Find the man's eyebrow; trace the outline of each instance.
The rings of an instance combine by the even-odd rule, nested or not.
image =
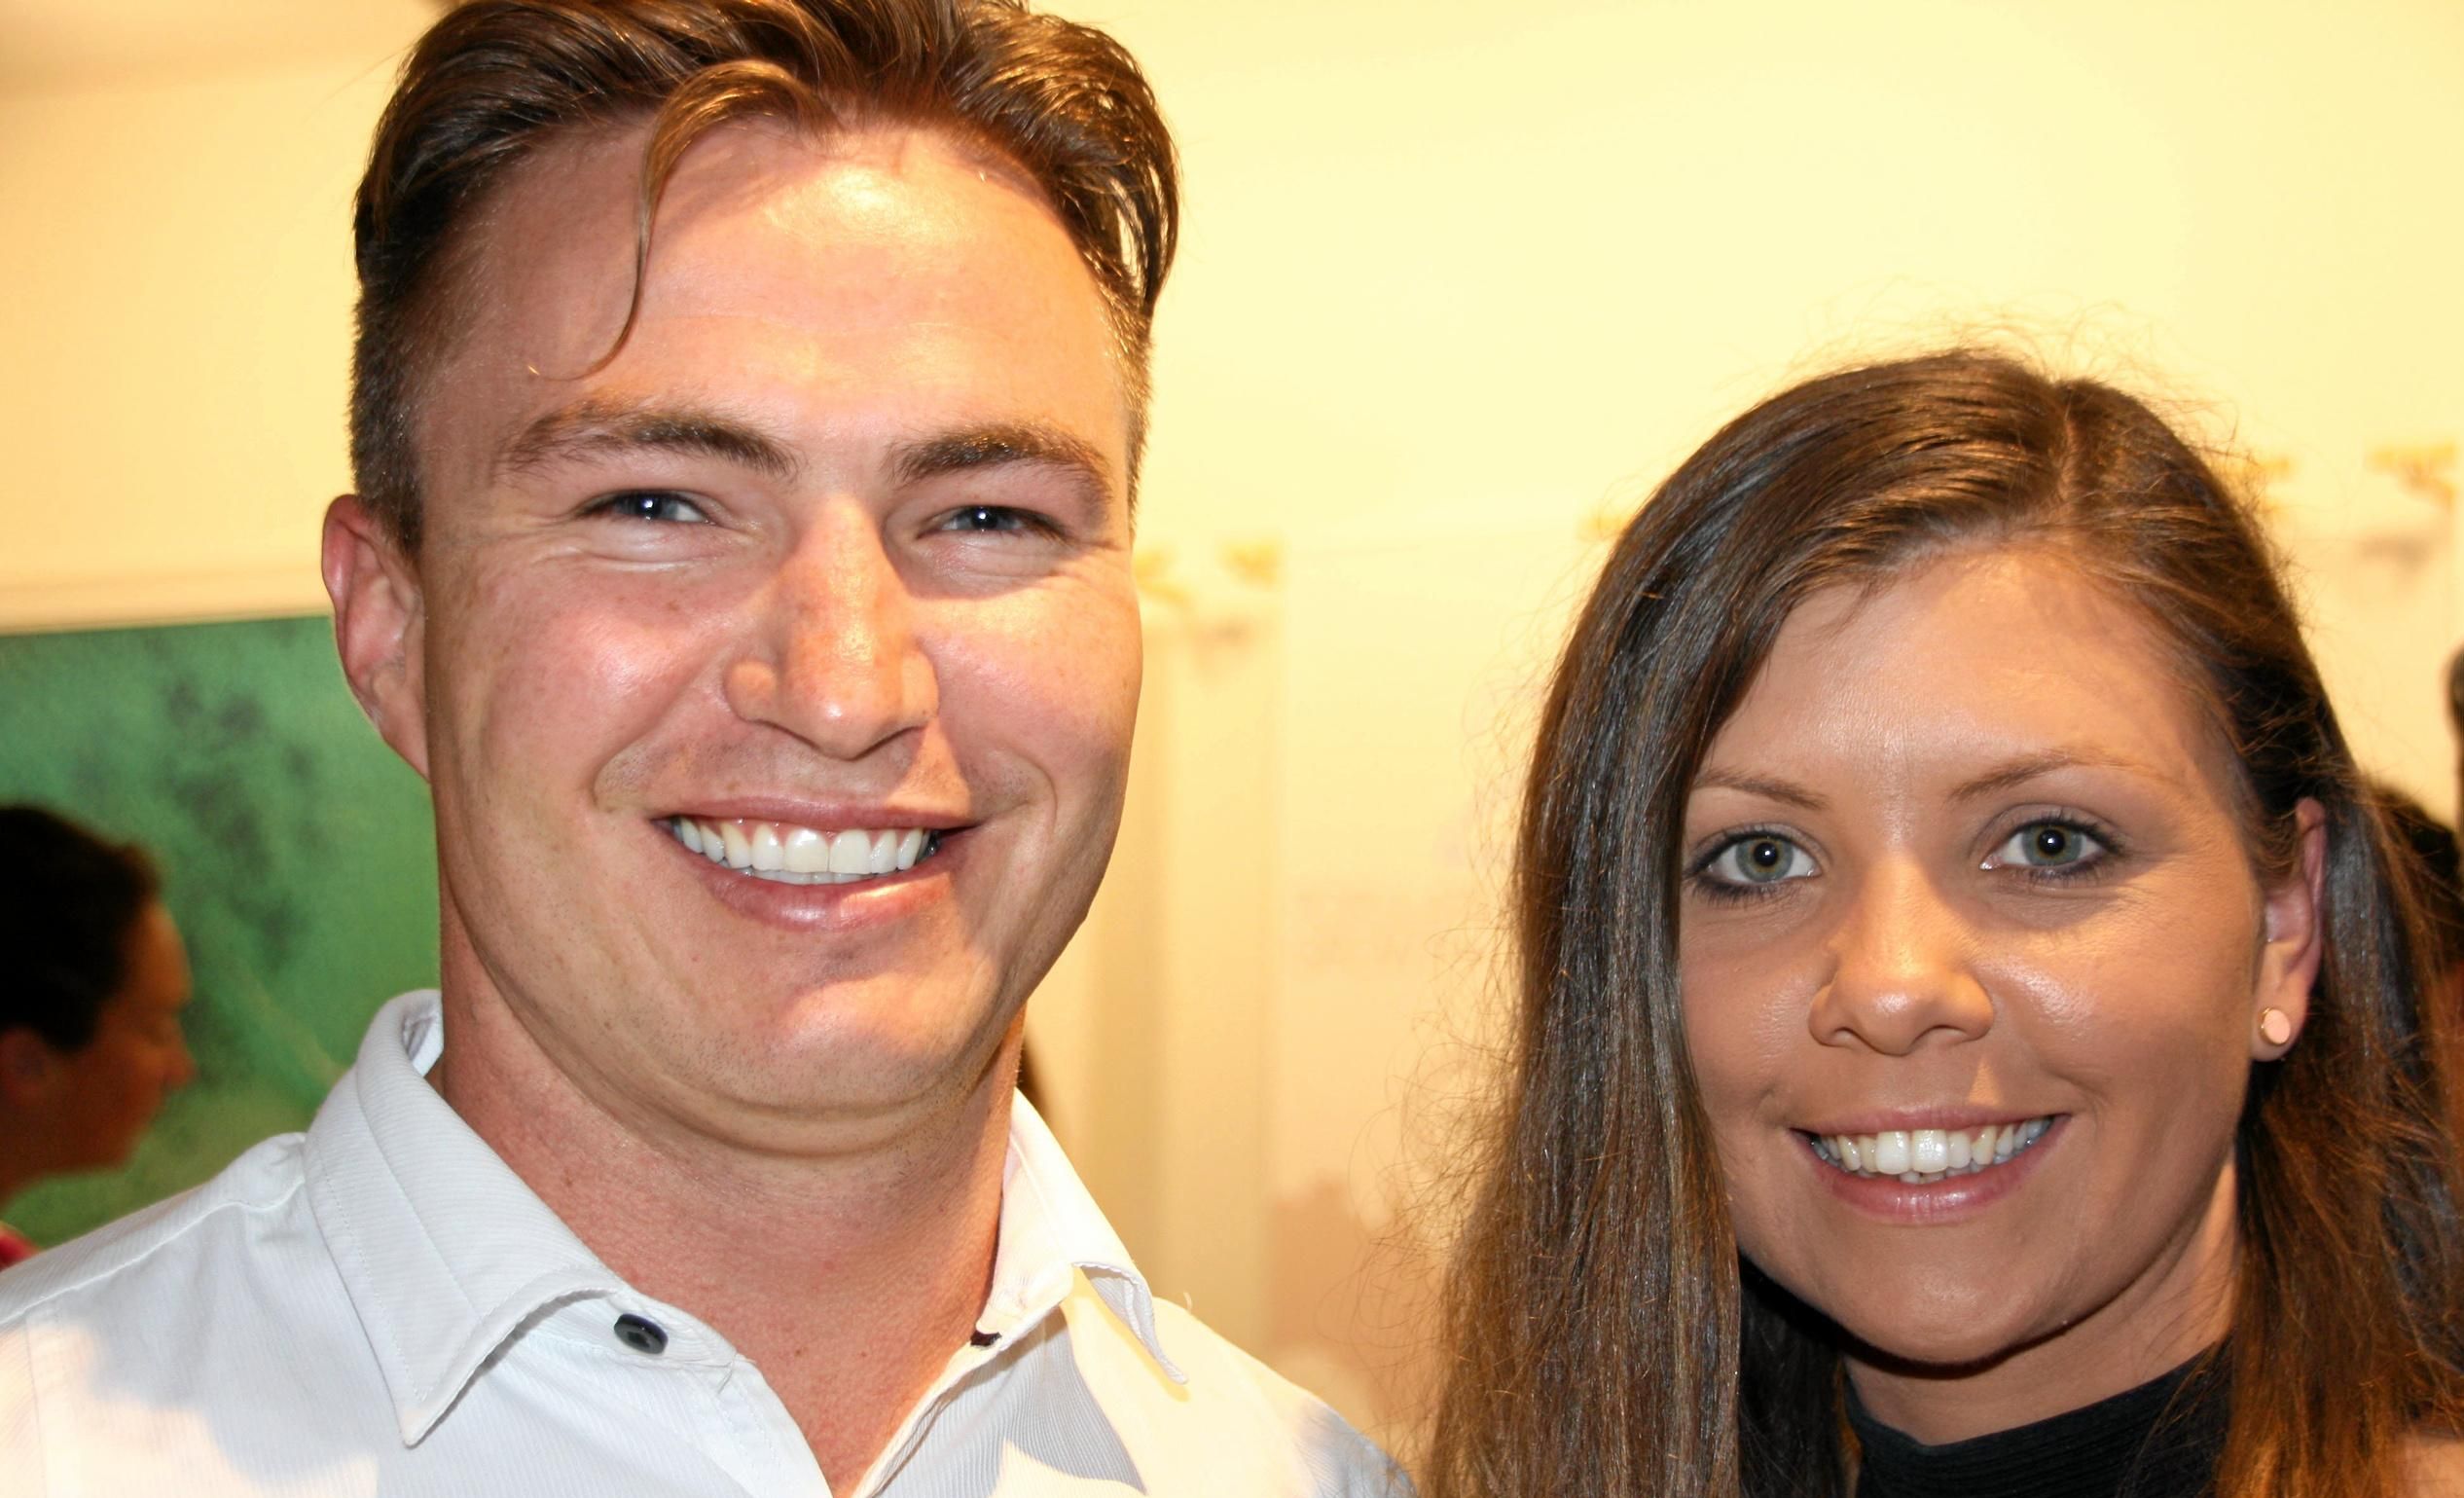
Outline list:
[[[1694,786],[1697,790],[1708,787],[1725,788],[1793,805],[1812,813],[1827,809],[1828,801],[1813,790],[1785,780],[1708,768],[1697,777]]]
[[[517,472],[560,461],[586,460],[646,450],[713,457],[782,480],[795,478],[803,466],[790,445],[749,422],[715,410],[688,405],[622,403],[587,396],[535,419],[498,453],[497,471]]]
[[[1032,464],[1058,469],[1076,480],[1092,502],[1107,502],[1117,492],[1110,463],[1095,446],[1064,429],[1040,422],[998,422],[937,433],[901,446],[893,459],[894,478],[903,486],[939,475],[1009,464]]]
[[[2133,760],[2095,752],[2058,748],[2021,755],[1956,786],[1951,793],[1952,801],[1970,801],[2013,789],[2042,776],[2071,768],[2113,768],[2170,779]]]

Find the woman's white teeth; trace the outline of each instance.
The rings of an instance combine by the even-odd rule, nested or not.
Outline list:
[[[1815,1154],[1849,1174],[1898,1179],[1907,1184],[1931,1184],[1953,1176],[1973,1174],[2007,1161],[2035,1145],[2053,1122],[2050,1114],[2012,1123],[1988,1125],[1972,1130],[1922,1129],[1887,1131],[1866,1135],[1812,1135]]]
[[[921,828],[848,829],[830,832],[799,825],[736,820],[716,821],[675,816],[663,823],[685,847],[724,866],[778,882],[805,884],[849,883],[911,868],[937,846],[937,834]]]

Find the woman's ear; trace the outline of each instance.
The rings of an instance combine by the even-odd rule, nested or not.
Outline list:
[[[2265,893],[2265,939],[2251,1015],[2251,1054],[2255,1060],[2277,1061],[2292,1048],[2306,1021],[2310,999],[2323,962],[2325,942],[2324,885],[2328,831],[2324,808],[2315,799],[2303,798],[2295,809],[2298,845],[2296,867]]]
[[[323,527],[322,573],[334,606],[336,643],[347,682],[367,716],[389,746],[424,779],[428,774],[423,677],[423,597],[416,565],[403,554],[390,529],[355,495],[344,494],[330,504]]]

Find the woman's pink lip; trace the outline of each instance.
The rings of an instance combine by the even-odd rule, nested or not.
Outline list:
[[[1801,1153],[1807,1167],[1818,1173],[1830,1193],[1861,1215],[1895,1225],[1939,1225],[1966,1220],[1990,1208],[2024,1186],[2066,1133],[2068,1114],[2058,1114],[2033,1146],[2002,1164],[1973,1174],[1954,1176],[1927,1185],[1913,1185],[1896,1178],[1853,1175],[1815,1155],[1808,1140]]]
[[[1936,1108],[1908,1108],[1880,1110],[1794,1125],[1800,1132],[1812,1135],[1841,1135],[1854,1136],[1923,1129],[1971,1130],[1980,1127],[2022,1123],[2038,1117],[2058,1116],[2058,1110],[2045,1109],[2030,1112],[1967,1105],[1958,1105]]]

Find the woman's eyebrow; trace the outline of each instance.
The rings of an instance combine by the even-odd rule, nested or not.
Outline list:
[[[1697,791],[1706,788],[1725,788],[1789,804],[1810,812],[1820,812],[1827,809],[1828,801],[1815,791],[1792,782],[1777,778],[1744,774],[1715,768],[1705,770],[1695,779],[1694,787]]]
[[[2046,775],[2073,768],[2113,768],[2170,781],[2171,777],[2126,757],[2084,749],[2054,749],[2017,756],[1957,786],[1950,793],[1951,800],[1965,802],[2007,791]],[[1713,768],[1704,770],[1695,780],[1695,789],[1723,788],[1787,804],[1813,812],[1828,810],[1829,801],[1818,792],[1786,779]]]
[[[2089,750],[2057,748],[2017,756],[1956,786],[1950,794],[1953,801],[1969,801],[2011,790],[2045,775],[2072,768],[2113,768],[2168,780],[2172,779],[2136,761],[2120,756]]]

